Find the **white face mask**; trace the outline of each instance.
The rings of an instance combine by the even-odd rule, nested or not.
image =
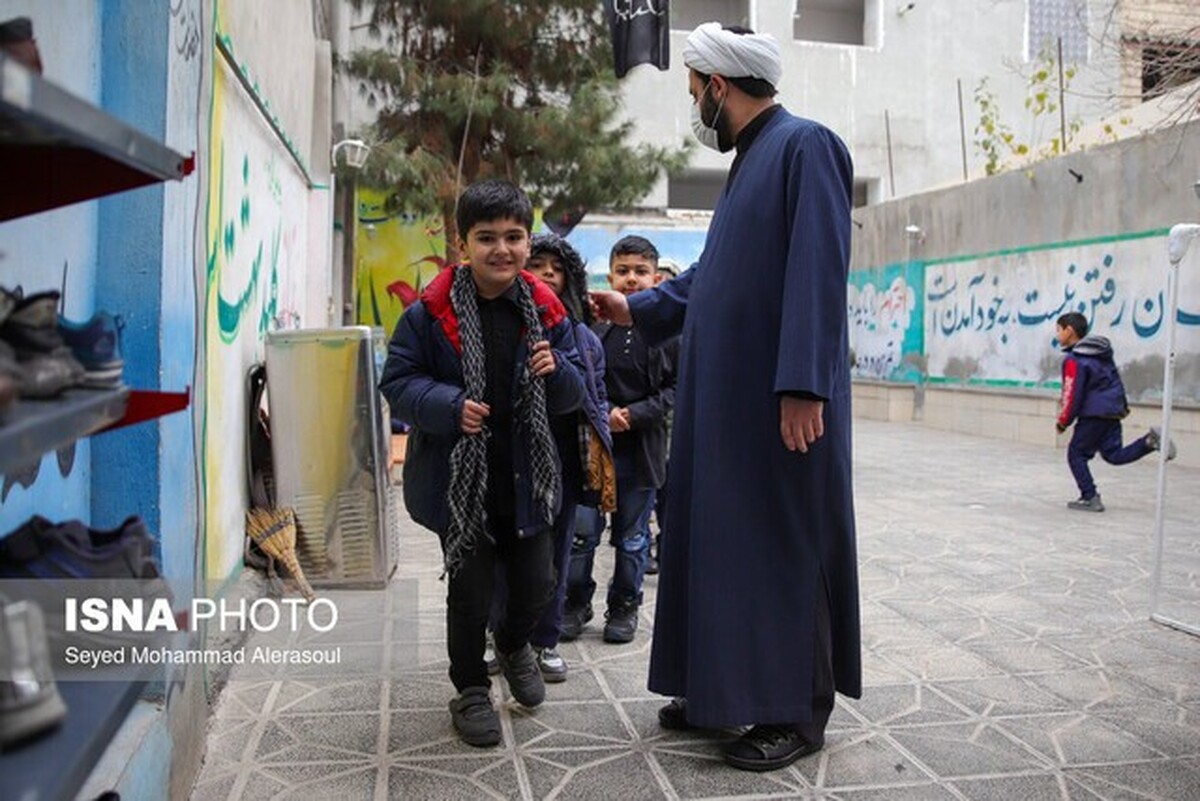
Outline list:
[[[700,97],[693,102],[690,112],[691,127],[694,135],[702,145],[719,152],[721,152],[719,132],[715,126],[720,118],[720,113],[723,107],[724,97],[720,101],[714,116],[714,125],[711,127],[705,124],[702,118],[701,107],[702,102],[712,84],[710,80]]]

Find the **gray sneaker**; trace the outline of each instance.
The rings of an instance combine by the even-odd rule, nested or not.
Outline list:
[[[535,648],[537,660],[544,682],[549,683],[560,683],[566,680],[568,671],[568,666],[563,657],[553,647]]]
[[[503,674],[509,685],[513,698],[522,705],[528,708],[534,708],[541,704],[545,697],[544,681],[533,649],[527,642],[523,647],[512,653],[506,655],[497,649],[496,654]]]
[[[1153,451],[1159,451],[1162,445],[1161,430],[1159,427],[1151,427],[1145,437],[1146,445]],[[1172,439],[1167,444],[1166,459],[1169,461],[1175,459],[1177,455],[1177,448]]]
[[[476,747],[496,746],[501,741],[501,729],[499,716],[491,701],[489,687],[470,687],[465,689],[455,698],[450,701],[449,706],[453,725],[463,742]]]
[[[1105,508],[1098,493],[1090,498],[1081,498],[1067,503],[1068,508],[1082,511],[1099,512],[1103,512]]]

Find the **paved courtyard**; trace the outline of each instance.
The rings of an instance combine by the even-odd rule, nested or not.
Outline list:
[[[397,577],[386,591],[330,591],[346,622],[334,632],[346,655],[343,669],[281,669],[267,676],[234,673],[222,694],[208,736],[205,762],[192,801],[251,799],[560,799],[761,798],[880,800],[1200,799],[1200,639],[1149,620],[1157,466],[1152,459],[1120,469],[1101,464],[1095,470],[1107,513],[1070,512],[1064,503],[1076,495],[1061,451],[941,432],[915,424],[856,421],[855,444],[865,683],[862,699],[840,699],[822,752],[775,773],[751,774],[729,769],[718,757],[718,742],[736,732],[694,735],[663,731],[655,723],[661,700],[645,689],[656,579],[649,578],[639,637],[626,647],[604,644],[595,621],[580,640],[561,648],[572,669],[567,683],[549,686],[545,705],[530,713],[515,705],[499,677],[492,682],[505,733],[501,747],[479,750],[460,744],[448,723],[443,592],[436,538],[406,521]],[[1200,470],[1171,467],[1162,609],[1172,618],[1200,626]],[[612,564],[606,546],[600,581]]]

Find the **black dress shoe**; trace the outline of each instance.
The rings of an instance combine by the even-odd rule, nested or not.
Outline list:
[[[699,728],[688,721],[686,715],[686,698],[674,698],[667,704],[659,709],[658,714],[659,723],[662,728],[670,730],[685,731],[694,730]]]
[[[775,770],[788,766],[801,757],[815,753],[824,746],[823,738],[816,742],[808,740],[791,725],[756,725],[736,740],[724,747],[723,753],[726,763],[739,769],[758,772]]]

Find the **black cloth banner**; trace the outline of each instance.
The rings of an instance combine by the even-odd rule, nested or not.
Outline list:
[[[605,11],[613,36],[615,73],[618,78],[623,77],[633,66],[644,63],[654,64],[661,71],[669,68],[669,29],[668,0],[605,0]]]

